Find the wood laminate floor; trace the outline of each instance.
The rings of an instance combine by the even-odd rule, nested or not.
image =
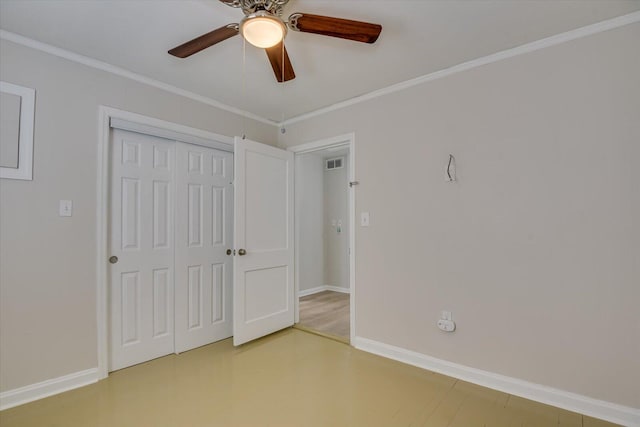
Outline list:
[[[230,339],[177,355],[168,356],[112,373],[108,378],[95,384],[0,412],[0,426],[5,427],[59,426],[64,427],[197,427],[234,426],[369,427],[421,426],[426,427],[502,427],[521,426],[601,427],[613,425],[598,420],[478,386],[360,351],[342,343],[294,329],[288,329],[234,349]]]
[[[304,327],[310,329],[326,334],[349,340],[350,332],[350,294],[331,291],[325,291],[299,298],[299,324]]]

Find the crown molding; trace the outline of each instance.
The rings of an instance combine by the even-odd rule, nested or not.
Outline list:
[[[82,55],[57,47],[14,33],[0,29],[0,39],[9,41],[24,46],[28,47],[99,70],[120,76],[180,96],[235,114],[266,124],[274,126],[278,126],[277,122],[270,120],[247,111],[230,106],[208,97],[197,94],[125,69],[93,58]]]
[[[347,100],[278,122],[257,115],[222,103],[211,98],[200,95],[101,61],[0,29],[0,39],[5,40],[41,51],[75,62],[145,84],[208,105],[273,126],[281,127],[289,125],[399,91],[405,90],[418,85],[499,61],[578,39],[635,23],[640,22],[640,10],[545,38],[462,63],[412,79],[388,86]]]
[[[553,46],[631,24],[640,22],[640,10],[623,15],[545,38],[469,61],[412,79],[385,87],[362,95],[285,120],[278,124],[282,127],[354,105],[389,94],[400,91],[425,83],[485,65]]]

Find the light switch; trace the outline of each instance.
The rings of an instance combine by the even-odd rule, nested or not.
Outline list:
[[[368,227],[370,222],[369,213],[370,212],[361,212],[361,226],[364,227]]]
[[[59,205],[59,216],[64,217],[71,217],[72,215],[73,208],[73,204],[71,200],[60,200]]]

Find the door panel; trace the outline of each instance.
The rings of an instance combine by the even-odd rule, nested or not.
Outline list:
[[[245,255],[234,256],[234,323],[233,327],[234,345],[238,345],[292,325],[294,321],[293,236],[293,153],[255,142],[236,138],[235,145],[236,172],[235,177],[235,249],[247,251]]]
[[[173,291],[170,287],[171,280],[169,268],[163,268],[153,270],[153,305],[154,309],[153,328],[153,337],[159,337],[169,333],[173,326],[169,324],[169,319],[167,315],[167,309],[171,295]]]
[[[245,315],[245,319],[248,324],[267,317],[271,315],[276,315],[286,311],[288,307],[287,294],[287,266],[280,266],[262,269],[246,270],[244,278],[245,278],[246,300],[245,307],[246,311]]]
[[[172,236],[173,222],[172,195],[174,147],[171,141],[120,130],[113,130],[111,144],[111,176],[110,255],[118,258],[117,263],[109,264],[110,290],[110,371],[115,370],[168,354],[173,353],[173,247]]]
[[[171,183],[164,181],[153,181],[153,202],[154,206],[153,213],[153,247],[156,249],[169,249],[170,235],[174,231],[170,226],[172,225],[169,220],[172,213],[173,206],[171,205],[170,194]]]
[[[246,243],[246,249],[253,253],[258,252],[280,250],[286,250],[288,237],[287,228],[289,220],[287,216],[287,191],[273,191],[279,189],[286,190],[288,167],[286,158],[273,157],[268,154],[257,152],[247,151],[245,165],[245,195],[246,207],[245,211]]]
[[[177,196],[176,217],[176,345],[175,352],[181,352],[229,337],[232,333],[232,257],[226,254],[227,249],[231,249],[233,241],[233,153],[182,143],[176,143],[176,192]]]

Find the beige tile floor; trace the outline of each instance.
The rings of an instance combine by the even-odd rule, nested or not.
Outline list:
[[[339,342],[293,329],[289,329],[235,349],[227,340],[178,355],[172,355],[116,372],[96,384],[0,412],[0,426],[120,427],[273,426],[372,426],[465,426],[563,426],[598,427],[612,425],[591,418],[512,396],[359,351]]]

